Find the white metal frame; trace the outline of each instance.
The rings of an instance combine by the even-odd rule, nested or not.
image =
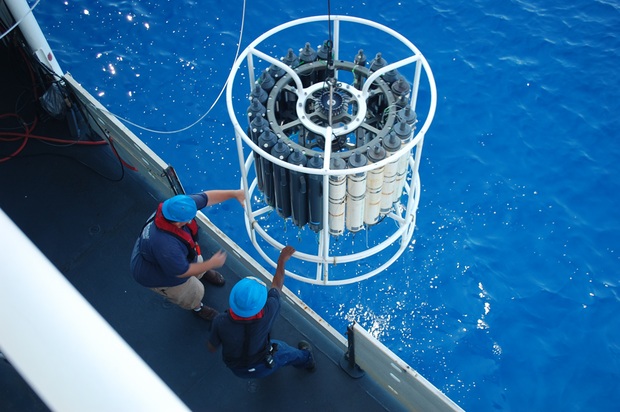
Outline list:
[[[329,188],[328,177],[367,172],[382,167],[404,156],[410,156],[408,164],[412,172],[411,185],[405,185],[408,200],[404,216],[391,212],[388,216],[400,225],[397,231],[381,244],[362,252],[340,256],[330,256],[330,235],[327,229],[329,196],[323,195],[323,219],[324,229],[321,231],[317,254],[311,255],[306,253],[296,252],[292,257],[317,264],[316,276],[314,278],[286,271],[288,276],[307,283],[323,285],[339,285],[357,282],[372,277],[388,267],[402,254],[412,237],[415,226],[415,219],[420,193],[420,182],[418,173],[424,137],[432,122],[435,112],[437,99],[435,82],[429,64],[416,47],[402,35],[387,27],[371,21],[349,16],[317,16],[295,20],[278,26],[260,36],[243,51],[235,63],[228,79],[227,94],[227,108],[235,130],[242,179],[241,183],[246,192],[245,220],[247,232],[255,248],[271,266],[276,267],[276,263],[265,252],[257,242],[256,233],[273,247],[281,250],[285,246],[273,238],[260,225],[256,218],[274,209],[267,206],[256,211],[252,209],[251,199],[256,186],[256,180],[248,185],[248,174],[254,158],[253,152],[244,160],[243,143],[247,144],[251,149],[280,167],[308,174],[323,175],[323,188]],[[237,115],[233,107],[233,91],[236,75],[242,63],[246,60],[249,78],[252,85],[255,81],[253,55],[279,67],[291,76],[296,85],[295,90],[298,99],[297,108],[298,118],[303,119],[305,102],[309,97],[312,86],[304,90],[300,77],[289,66],[257,49],[261,43],[276,33],[292,27],[319,21],[326,21],[331,18],[334,23],[334,56],[338,60],[340,33],[340,22],[344,21],[369,26],[391,35],[412,51],[413,55],[386,66],[370,75],[361,90],[351,89],[360,105],[359,111],[362,115],[347,127],[356,129],[362,122],[371,83],[389,71],[415,63],[415,74],[409,101],[412,109],[415,110],[422,68],[425,72],[429,81],[431,96],[430,107],[424,123],[412,140],[401,148],[397,153],[378,162],[352,170],[330,170],[331,146],[331,137],[334,133],[342,133],[342,130],[302,123],[314,132],[325,137],[323,169],[314,169],[290,164],[279,159],[264,151],[249,138],[237,119]],[[329,280],[329,265],[357,261],[371,256],[385,249],[397,240],[401,241],[399,250],[382,265],[370,272],[345,279]],[[411,157],[411,151],[416,145],[415,158]]]

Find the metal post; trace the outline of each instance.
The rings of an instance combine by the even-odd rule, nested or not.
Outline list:
[[[30,10],[30,7],[26,0],[7,0],[6,3],[16,21],[23,19],[19,26],[22,33],[32,51],[42,63],[46,65],[50,68],[61,78],[65,75],[64,74],[36,20]]]
[[[348,350],[343,356],[340,360],[340,365],[343,370],[351,377],[355,379],[359,379],[365,375],[365,372],[355,362],[355,356],[354,335],[353,326],[348,326],[346,334],[348,339]]]

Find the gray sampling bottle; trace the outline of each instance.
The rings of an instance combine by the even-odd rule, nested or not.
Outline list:
[[[309,185],[308,192],[309,220],[308,225],[310,229],[316,233],[320,232],[323,228],[323,198],[324,194],[323,181],[323,176],[315,174],[308,174],[308,181]],[[315,155],[308,160],[307,167],[317,169],[323,169],[323,159],[317,152]]]
[[[309,216],[308,212],[309,208],[308,201],[308,194],[309,190],[308,179],[308,175],[302,172],[291,170],[289,170],[290,180],[290,191],[292,220],[295,225],[300,228],[304,226],[308,223]],[[288,162],[294,165],[306,167],[307,162],[307,158],[299,149],[295,149],[288,157]]]
[[[264,198],[266,203],[271,207],[275,207],[274,186],[274,171],[273,164],[267,159],[261,156],[260,161],[260,166],[262,178]],[[259,138],[259,145],[265,152],[270,153],[273,146],[275,146],[278,140],[276,135],[271,131],[269,130],[262,133]]]
[[[291,204],[289,180],[288,170],[284,167],[275,164],[273,165],[274,177],[274,190],[276,209],[278,215],[283,218],[287,218],[291,216]],[[277,143],[272,147],[271,152],[272,155],[282,161],[286,162],[290,154],[290,147],[284,143],[282,139],[279,139]]]

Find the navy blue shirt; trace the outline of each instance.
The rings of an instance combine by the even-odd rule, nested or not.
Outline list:
[[[176,276],[186,273],[189,269],[189,263],[187,258],[188,250],[186,245],[179,239],[167,233],[159,230],[152,220],[143,230],[140,236],[135,243],[131,259],[131,267],[132,273],[137,282],[146,287],[173,287],[184,283],[190,278],[180,278]],[[195,201],[198,211],[208,204],[208,196],[204,193],[189,195]],[[190,233],[190,229],[185,226],[181,229]]]
[[[266,350],[270,344],[268,336],[276,319],[280,312],[280,295],[277,289],[271,288],[268,293],[267,297],[267,301],[263,309],[263,317],[257,320],[245,321],[233,321],[228,313],[221,313],[213,320],[210,336],[208,340],[212,346],[217,347],[221,344],[223,359],[227,366],[232,367],[247,367],[259,364],[263,359]],[[251,324],[249,330],[250,334],[248,364],[242,365],[243,346],[245,337],[245,326],[248,322]]]

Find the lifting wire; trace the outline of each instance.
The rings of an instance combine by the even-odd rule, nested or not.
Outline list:
[[[326,80],[329,85],[329,104],[328,121],[329,127],[333,129],[333,124],[332,120],[333,114],[333,107],[334,99],[333,101],[334,86],[336,83],[333,59],[332,50],[333,47],[331,25],[332,27],[331,16],[331,9],[330,0],[327,0],[328,12],[328,30],[327,51],[327,69]],[[332,139],[336,138],[332,133]]]

